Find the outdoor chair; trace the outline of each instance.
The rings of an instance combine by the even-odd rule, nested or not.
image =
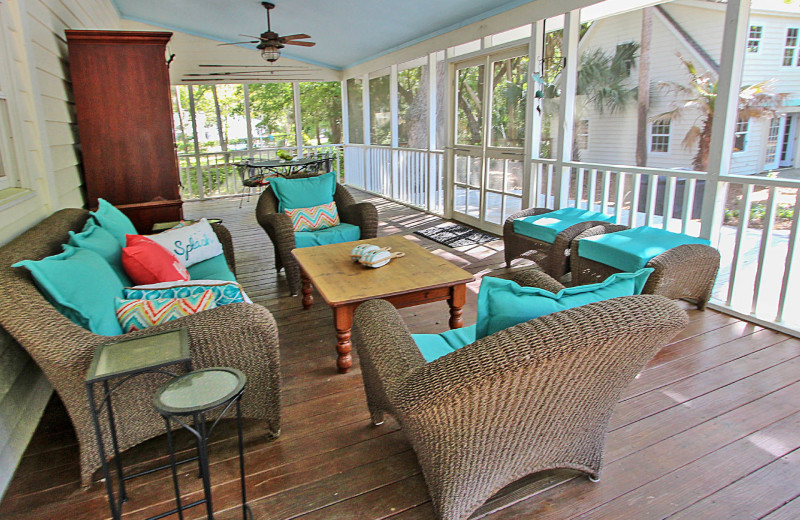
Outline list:
[[[361,305],[355,314],[355,345],[358,350],[369,410],[374,424],[382,424],[386,412],[395,417],[407,435],[418,458],[438,517],[445,520],[465,520],[501,488],[539,471],[563,468],[586,472],[593,481],[600,477],[605,436],[609,419],[621,393],[659,349],[688,324],[688,317],[675,303],[660,296],[644,295],[615,298],[551,314],[497,332],[427,363],[395,307],[383,300],[372,300]],[[515,278],[515,282],[556,292],[564,286],[541,272],[529,271]]]
[[[294,248],[308,246],[304,244],[297,244],[296,237],[290,216],[279,210],[279,202],[272,186],[268,186],[261,194],[257,203],[256,216],[258,222],[268,235],[274,246],[276,272],[285,269],[291,295],[298,295],[302,284],[299,265],[291,253]],[[352,195],[340,184],[336,182],[333,198],[337,208],[340,220],[343,224],[358,227],[360,231],[359,236],[336,242],[373,238],[377,236],[378,215],[375,206],[369,202],[356,203]],[[291,183],[298,179],[306,179],[317,176],[310,174],[299,174],[292,177]],[[314,243],[309,245],[323,245]]]
[[[585,285],[604,280],[615,273],[635,270],[644,267],[654,268],[641,294],[656,294],[672,299],[695,299],[698,309],[704,310],[711,296],[720,263],[720,253],[703,239],[646,226],[631,229],[606,225],[593,227],[576,236],[571,244],[571,257],[572,285]]]
[[[583,231],[596,226],[610,223],[611,217],[600,213],[570,208],[555,210],[544,208],[529,208],[513,214],[506,219],[503,228],[504,249],[506,266],[511,268],[511,262],[517,258],[527,258],[533,261],[550,276],[560,280],[570,269],[569,258],[571,241]],[[543,218],[548,219],[549,223],[544,223]]]

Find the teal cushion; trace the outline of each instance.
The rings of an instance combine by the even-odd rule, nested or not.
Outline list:
[[[106,260],[117,275],[124,286],[128,286],[133,285],[123,267],[121,257],[122,249],[116,238],[110,233],[104,229],[92,223],[92,225],[87,226],[79,233],[69,232],[70,237],[69,244],[73,246],[93,251],[97,253]]]
[[[580,240],[578,244],[578,252],[579,256],[628,272],[635,271],[645,266],[653,258],[668,250],[683,244],[699,244],[710,245],[709,240],[655,228],[644,226],[623,231],[590,237]]]
[[[197,263],[186,268],[192,280],[213,280],[230,281],[235,282],[236,278],[229,268],[224,255],[222,254]]]
[[[646,268],[633,273],[618,273],[611,276],[601,283],[565,288],[555,294],[537,287],[524,287],[512,281],[491,277],[483,277],[478,297],[477,324],[477,338],[479,339],[517,324],[542,316],[563,310],[613,298],[640,294],[649,276],[653,272],[653,268]]]
[[[96,252],[86,249],[65,245],[63,253],[45,258],[38,261],[27,260],[16,263],[12,267],[25,267],[30,271],[37,285],[47,299],[68,318],[75,323],[97,334],[110,336],[122,334],[122,330],[116,317],[115,308],[115,298],[122,296],[123,286],[117,275],[107,262]]]
[[[90,215],[94,218],[98,225],[113,235],[122,247],[126,247],[126,234],[138,234],[137,230],[128,217],[118,209],[104,199],[98,198],[98,208],[96,212],[91,212]]]
[[[476,339],[476,324],[472,326],[449,330],[439,334],[411,334],[421,353],[427,362],[430,362],[475,341]]]
[[[573,208],[565,208],[539,215],[526,217],[514,220],[513,225],[514,232],[532,238],[549,243],[554,243],[557,235],[573,225],[588,221],[616,222],[614,217],[603,213]]]
[[[270,180],[271,187],[279,202],[279,210],[282,214],[286,209],[307,208],[327,204],[333,201],[333,197],[336,187],[336,172],[330,172],[319,176],[295,179],[278,177]]]
[[[303,232],[297,232],[294,234],[296,248],[300,248],[339,243],[358,240],[360,239],[360,227],[350,224],[343,223],[339,225],[315,231]]]

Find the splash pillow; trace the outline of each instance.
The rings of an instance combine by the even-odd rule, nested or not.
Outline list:
[[[96,334],[111,336],[120,335],[122,331],[114,313],[114,300],[123,294],[123,286],[119,279],[107,262],[96,252],[89,250],[66,245],[64,252],[38,261],[26,260],[16,263],[11,267],[25,267],[30,271],[36,284],[45,298],[70,320]]]
[[[286,209],[285,213],[291,218],[293,230],[296,232],[313,231],[336,226],[340,224],[340,220],[335,202],[331,201],[330,203],[307,208]]]
[[[162,246],[154,242],[147,237],[139,235],[127,235],[127,246],[122,251],[122,264],[127,274],[133,282],[140,285],[160,282],[180,280],[189,280],[189,273],[176,256]]]
[[[127,216],[110,203],[100,197],[98,200],[98,208],[96,212],[89,212],[98,225],[113,235],[122,247],[126,247],[126,235],[130,234],[134,235],[138,233],[135,227]]]
[[[216,307],[213,291],[204,291],[196,295],[186,298],[161,299],[149,300],[133,300],[116,298],[116,315],[122,329],[125,333],[146,328],[164,323],[205,310],[212,309]]]
[[[215,282],[210,280],[200,283],[195,281],[170,283],[168,287],[155,287],[148,285],[124,289],[122,296],[126,299],[151,300],[182,298],[193,297],[206,291],[212,291],[216,306],[227,305],[225,304],[245,302],[245,296],[239,284],[235,282]]]
[[[208,221],[204,218],[196,223],[170,229],[161,233],[146,236],[151,240],[161,245],[176,256],[184,266],[188,267],[200,262],[223,254],[222,246]]]
[[[655,270],[651,268],[643,268],[634,273],[616,273],[601,283],[570,287],[563,289],[555,294],[537,287],[524,287],[512,281],[491,277],[483,277],[478,297],[477,328],[477,340],[512,326],[541,316],[576,307],[613,298],[640,294],[649,276]]]
[[[332,202],[336,186],[336,172],[330,172],[319,176],[293,179],[280,177],[269,180],[271,187],[279,202],[279,212],[283,212],[288,209],[308,208]]]
[[[121,258],[122,249],[117,240],[113,235],[104,229],[94,224],[90,219],[91,225],[86,226],[79,234],[69,230],[69,244],[73,246],[93,251],[97,253],[107,261],[120,279],[121,283],[126,286],[131,285],[131,282],[124,270]]]

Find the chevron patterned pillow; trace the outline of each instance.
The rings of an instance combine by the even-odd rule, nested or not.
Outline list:
[[[330,203],[306,208],[286,209],[285,212],[291,219],[294,232],[313,231],[333,227],[339,225],[340,221],[337,208],[335,202],[331,201]]]
[[[116,297],[116,314],[124,333],[146,328],[216,307],[214,291],[207,290],[201,293],[185,298],[160,299],[148,300],[128,300]]]

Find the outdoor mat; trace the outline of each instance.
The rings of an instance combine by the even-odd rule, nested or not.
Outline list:
[[[413,232],[436,242],[453,248],[483,244],[487,242],[498,240],[497,236],[486,234],[482,232],[453,223],[444,223],[436,226]]]

